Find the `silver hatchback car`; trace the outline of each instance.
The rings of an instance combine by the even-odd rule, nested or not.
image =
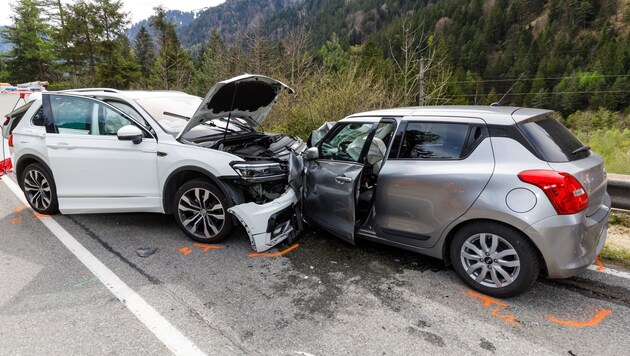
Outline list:
[[[611,201],[606,189],[607,181],[603,158],[592,152],[546,110],[508,107],[452,106],[390,109],[352,115],[340,121],[317,143],[304,153],[304,173],[302,214],[306,221],[322,228],[351,243],[357,238],[368,239],[446,260],[469,287],[495,297],[510,297],[520,294],[532,285],[542,271],[548,278],[565,278],[573,276],[592,264],[605,242]]]

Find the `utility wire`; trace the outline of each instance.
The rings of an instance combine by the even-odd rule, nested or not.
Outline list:
[[[558,95],[561,94],[585,94],[608,93],[630,93],[630,90],[620,90],[614,91],[560,91],[543,93],[546,94]],[[491,93],[481,93],[479,94],[455,94],[449,97],[481,97],[489,95]],[[539,93],[532,93],[526,92],[528,93],[512,93],[506,94],[509,96],[536,95]],[[500,93],[496,93],[496,95],[500,95]]]
[[[473,80],[453,81],[449,81],[446,83],[476,83],[499,82],[509,82],[519,80],[518,78],[507,78],[505,79],[491,79],[477,80],[473,79]],[[521,78],[520,81],[546,80],[569,79],[580,79],[580,76],[563,76],[559,77],[541,77]],[[630,77],[630,74],[609,74],[607,75],[598,75],[597,77],[609,78],[624,77]]]

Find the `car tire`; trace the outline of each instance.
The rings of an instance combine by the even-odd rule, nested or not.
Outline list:
[[[173,205],[175,219],[180,228],[193,240],[204,243],[217,243],[228,237],[232,229],[232,224],[227,211],[229,204],[224,194],[214,185],[204,180],[192,180],[183,184],[176,192]]]
[[[457,231],[450,245],[450,258],[455,271],[462,280],[473,289],[493,297],[506,298],[517,296],[529,288],[536,280],[540,272],[540,261],[536,249],[528,238],[519,231],[511,227],[495,222],[476,222],[465,226]]]
[[[33,210],[41,214],[51,215],[58,212],[58,201],[54,181],[51,174],[39,163],[32,163],[25,168],[20,178],[20,182],[26,199]]]

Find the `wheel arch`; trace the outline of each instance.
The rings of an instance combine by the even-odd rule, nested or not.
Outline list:
[[[534,239],[533,239],[517,227],[504,221],[493,219],[475,218],[472,219],[461,221],[454,225],[447,233],[442,246],[442,257],[445,265],[450,266],[452,263],[449,253],[452,241],[458,231],[466,226],[477,223],[496,223],[515,230],[530,241],[533,246],[541,264],[540,266],[542,271],[546,274],[546,262],[544,257]]]
[[[24,191],[23,183],[21,178],[25,168],[34,163],[40,164],[48,173],[52,178],[52,184],[56,189],[55,179],[52,170],[48,164],[44,160],[37,156],[32,154],[26,154],[22,156],[18,160],[15,165],[15,172],[17,179],[19,187]]]
[[[169,214],[173,213],[173,200],[177,191],[181,185],[188,181],[195,179],[203,179],[208,181],[219,189],[224,195],[228,201],[231,207],[232,206],[241,200],[242,193],[227,182],[218,178],[210,172],[198,166],[183,166],[171,172],[165,181],[163,188],[162,196],[164,213]]]

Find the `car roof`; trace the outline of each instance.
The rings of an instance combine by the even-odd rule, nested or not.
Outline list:
[[[519,122],[538,116],[547,114],[553,112],[549,110],[500,106],[485,106],[463,105],[461,106],[436,106],[406,107],[377,110],[353,114],[344,119],[343,121],[357,121],[357,119],[373,118],[368,121],[376,121],[383,117],[400,117],[406,120],[422,117],[480,118],[484,119],[489,124],[510,125]]]

